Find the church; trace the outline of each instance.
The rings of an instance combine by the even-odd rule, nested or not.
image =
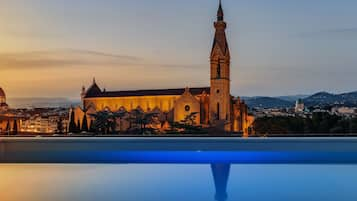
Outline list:
[[[87,89],[83,86],[81,95],[82,103],[82,108],[75,108],[75,122],[82,123],[83,116],[91,114],[105,110],[113,112],[120,111],[125,111],[129,112],[135,109],[139,109],[145,112],[154,112],[159,114],[163,126],[165,122],[182,122],[188,115],[195,114],[194,124],[206,127],[219,127],[226,132],[231,132],[248,134],[254,118],[248,114],[248,109],[246,104],[237,97],[232,96],[230,92],[230,52],[225,31],[227,26],[224,20],[224,12],[220,1],[217,15],[217,19],[214,23],[215,33],[210,56],[210,86],[194,88],[160,89],[137,90],[131,91],[110,91],[102,90],[94,78],[92,85]]]

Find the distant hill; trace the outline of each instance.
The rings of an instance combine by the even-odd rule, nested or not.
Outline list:
[[[357,92],[344,93],[340,94],[334,94],[326,92],[319,92],[304,99],[304,102],[306,106],[319,106],[334,105],[334,104],[338,105],[353,106],[357,106]]]
[[[275,97],[286,101],[293,102],[295,103],[298,99],[304,99],[310,96],[311,95],[293,95],[289,96],[281,96]]]
[[[254,108],[283,108],[292,107],[294,106],[294,102],[293,101],[289,101],[273,97],[243,97],[243,100],[246,102],[249,107]]]
[[[302,99],[307,107],[314,106],[321,106],[332,105],[336,104],[354,107],[357,107],[357,91],[353,92],[338,94],[334,94],[326,92],[319,92],[315,94],[311,95],[295,95],[289,96],[267,97],[241,97],[247,104],[251,108],[257,107],[264,108],[281,108],[294,107],[296,100]],[[65,98],[40,98],[8,98],[7,101],[11,108],[23,108],[46,107],[67,107],[80,105],[80,100],[72,100]]]
[[[66,98],[42,98],[38,97],[40,98],[9,98],[8,97],[7,102],[11,108],[36,108],[47,107],[51,108],[58,107],[66,107],[76,106],[80,104],[80,102],[78,101],[73,101]]]
[[[357,91],[353,92],[338,94],[334,94],[326,92],[319,92],[315,94],[311,95],[295,95],[289,96],[267,97],[241,97],[246,102],[248,106],[252,108],[256,107],[265,108],[281,108],[294,107],[296,100],[303,99],[303,101],[307,107],[314,106],[342,105],[347,106],[353,107],[357,107]]]

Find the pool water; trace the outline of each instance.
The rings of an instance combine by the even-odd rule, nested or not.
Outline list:
[[[356,188],[357,178],[357,164],[322,164],[271,164],[215,164],[76,164],[6,164],[0,165],[0,201],[9,201],[25,200],[30,201],[68,201],[103,201],[107,200],[124,201],[212,201],[216,200],[241,201],[263,200],[268,201],[284,200],[295,201],[316,201],[320,200],[329,201],[357,201],[357,192]]]

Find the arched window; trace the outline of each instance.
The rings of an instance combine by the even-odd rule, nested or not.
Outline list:
[[[217,78],[220,78],[221,76],[221,69],[220,62],[218,62],[217,69]]]
[[[221,104],[217,103],[217,120],[220,120],[220,105]]]

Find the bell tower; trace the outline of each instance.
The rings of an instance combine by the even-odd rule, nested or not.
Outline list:
[[[215,30],[215,34],[212,48],[210,58],[210,98],[210,122],[212,123],[225,120],[226,122],[230,122],[231,114],[230,81],[230,54],[229,50],[225,31],[227,25],[224,19],[224,13],[222,7],[221,1],[219,1],[219,6],[217,14],[217,20],[214,24]]]

